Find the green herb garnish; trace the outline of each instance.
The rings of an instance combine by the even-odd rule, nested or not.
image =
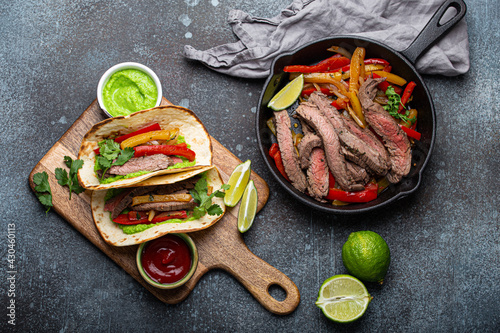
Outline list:
[[[213,197],[217,197],[222,198],[226,194],[220,190],[215,191],[209,195],[207,193],[208,189],[207,184],[207,180],[203,177],[196,183],[194,189],[190,190],[190,193],[194,200],[198,205],[193,211],[193,217],[196,219],[200,218],[207,213],[210,215],[221,215],[223,212],[222,208],[217,204],[212,204]],[[220,189],[226,190],[230,187],[228,184],[223,184]]]
[[[401,102],[401,98],[399,94],[397,94],[392,86],[388,86],[388,87],[385,93],[388,98],[388,104],[383,107],[393,118],[400,119],[406,122],[413,122],[416,120],[415,117],[409,119],[409,111]],[[399,106],[402,105],[405,111],[404,114],[398,112]]]
[[[120,149],[120,144],[111,139],[107,139],[98,143],[100,155],[96,158],[95,170],[102,170],[102,175],[101,180],[103,179],[105,174],[110,167],[116,165],[122,165],[132,158],[134,154],[134,148],[128,147],[123,150]]]
[[[69,197],[70,201],[72,192],[78,194],[84,191],[84,188],[80,186],[77,177],[77,173],[79,169],[83,167],[83,160],[72,160],[72,158],[68,156],[64,156],[64,161],[66,165],[70,170],[69,175],[65,169],[59,168],[55,168],[55,176],[61,186],[68,186],[69,190]]]
[[[38,199],[46,209],[46,214],[53,205],[52,202],[52,195],[50,185],[48,181],[48,176],[47,172],[43,171],[44,172],[37,173],[33,175],[33,181],[36,185],[34,189],[36,193],[35,193]]]

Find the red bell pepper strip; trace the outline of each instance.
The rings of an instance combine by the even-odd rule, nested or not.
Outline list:
[[[139,157],[149,155],[159,154],[172,155],[176,155],[184,157],[191,161],[195,160],[195,152],[191,150],[184,144],[180,144],[178,145],[151,145],[137,146],[132,148],[135,150],[134,157]]]
[[[171,219],[175,219],[177,218],[182,219],[187,218],[187,212],[184,210],[178,211],[164,212],[156,215],[150,222],[146,213],[144,212],[131,211],[127,214],[120,214],[112,221],[119,224],[127,225],[144,224],[152,224],[165,221]]]
[[[385,81],[382,81],[378,86],[378,88],[385,92],[389,86],[391,86],[393,87],[395,92],[400,95],[403,91],[403,89],[402,88],[395,85],[391,85],[389,82]],[[373,73],[373,78],[379,78],[381,77],[377,74]]]
[[[370,183],[366,185],[364,190],[357,192],[349,192],[338,189],[332,188],[329,189],[329,192],[325,199],[330,200],[339,200],[344,202],[353,203],[362,203],[371,201],[377,198],[377,194],[378,186],[377,184]]]
[[[336,99],[330,104],[333,106],[338,110],[341,110],[346,108],[346,102],[342,99]]]
[[[417,140],[420,140],[421,136],[421,133],[418,132],[413,129],[407,127],[402,125],[399,126],[403,129],[402,130],[408,135],[406,136],[413,138]]]
[[[125,140],[136,135],[152,131],[157,131],[162,129],[158,123],[153,123],[155,124],[150,125],[130,133],[125,135],[120,136],[114,139],[115,142],[120,143]]]
[[[329,188],[334,188],[335,184],[335,180],[331,172],[329,170]]]
[[[416,83],[412,81],[406,85],[406,86],[401,97],[401,103],[399,107],[398,112],[400,113],[402,112],[404,107],[402,106],[406,105],[406,104],[411,96],[416,85]]]
[[[315,87],[309,87],[311,88],[306,88],[302,90],[301,95],[303,97],[309,96],[310,95],[317,90]],[[334,95],[331,93],[330,89],[326,88],[320,88],[320,91],[324,94],[328,96]]]
[[[269,155],[274,159],[275,163],[276,166],[278,170],[287,181],[290,181],[284,169],[283,162],[281,157],[281,153],[279,149],[279,147],[277,143],[273,143],[270,148],[269,151]]]
[[[340,55],[341,54],[337,54],[324,60],[315,65],[311,66],[301,65],[297,65],[285,66],[284,71],[287,72],[292,72],[309,73],[330,71],[336,69],[338,69],[350,63],[349,59]]]

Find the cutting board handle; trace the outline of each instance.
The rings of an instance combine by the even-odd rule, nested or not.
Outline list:
[[[236,252],[232,252],[230,248],[227,254],[233,257],[230,261],[231,265],[220,264],[220,268],[228,272],[244,285],[244,286],[259,302],[263,306],[272,313],[282,315],[286,315],[294,311],[300,302],[300,294],[297,287],[290,278],[280,271],[258,257],[249,250],[245,244],[244,249],[241,246]],[[282,288],[286,294],[286,298],[281,301],[274,298],[270,293],[270,288],[277,285]],[[237,253],[237,257],[233,255]]]

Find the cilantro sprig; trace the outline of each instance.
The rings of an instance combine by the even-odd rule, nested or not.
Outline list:
[[[55,168],[55,176],[61,186],[68,186],[69,190],[69,197],[70,201],[72,192],[78,194],[84,191],[84,188],[80,186],[77,177],[77,173],[79,169],[83,167],[83,160],[77,159],[79,160],[72,160],[72,158],[68,156],[64,156],[64,161],[66,165],[70,170],[68,176],[68,172],[62,168]]]
[[[217,204],[212,204],[212,199],[215,197],[223,198],[226,192],[219,190],[212,192],[209,196],[207,193],[208,189],[207,185],[207,181],[205,177],[203,177],[196,183],[194,189],[190,190],[190,193],[194,200],[198,205],[193,211],[193,217],[196,219],[200,218],[207,213],[210,215],[221,215],[223,212],[222,208]],[[227,184],[223,184],[221,187],[222,190],[227,190],[231,186]]]
[[[128,147],[123,150],[120,148],[120,144],[111,139],[107,139],[98,143],[99,147],[99,154],[96,159],[95,170],[103,170],[101,181],[103,179],[106,172],[111,166],[120,165],[124,164],[133,157],[134,153],[134,148]]]
[[[52,202],[52,194],[50,186],[48,179],[48,174],[44,171],[33,175],[33,181],[35,185],[34,189],[36,193],[35,193],[38,199],[46,209],[46,214],[53,205]]]
[[[388,87],[385,93],[388,98],[388,104],[383,107],[393,118],[400,119],[406,122],[412,122],[412,123],[416,120],[415,117],[409,118],[409,111],[401,102],[401,98],[399,94],[397,94],[392,86],[388,86]],[[399,113],[398,110],[401,104],[406,113]]]

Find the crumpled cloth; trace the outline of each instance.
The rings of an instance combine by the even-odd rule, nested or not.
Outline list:
[[[268,76],[273,59],[282,53],[291,51],[314,40],[339,35],[351,35],[365,37],[379,41],[398,51],[406,49],[417,36],[444,0],[409,1],[403,0],[295,0],[278,15],[272,18],[255,17],[242,11],[233,9],[229,13],[228,21],[239,41],[214,47],[204,51],[197,50],[186,44],[184,48],[184,57],[200,61],[215,71],[238,77],[249,78],[263,78]],[[463,74],[469,70],[469,47],[466,21],[463,19],[418,59],[415,65],[418,72],[425,74],[439,74],[449,76]]]

